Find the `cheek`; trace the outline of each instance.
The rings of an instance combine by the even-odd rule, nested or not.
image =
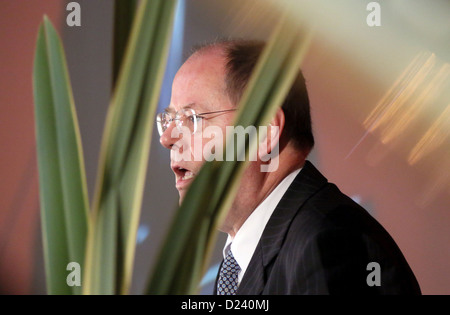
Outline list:
[[[204,161],[203,154],[203,148],[205,141],[203,138],[201,133],[194,134],[191,138],[190,154],[193,161],[200,162]]]
[[[183,138],[178,139],[170,152],[171,156],[171,160],[175,161],[198,162],[205,162],[204,153],[204,147],[208,144],[211,139],[203,137],[201,132],[194,135]]]
[[[203,146],[208,145],[212,145],[212,143],[217,146],[225,144],[226,138],[226,127],[224,126],[208,126],[208,127],[204,129],[203,136]]]
[[[203,133],[191,138],[190,154],[194,161],[203,161],[207,160],[207,156],[211,153],[213,153],[217,150],[222,148],[224,144],[224,133],[219,127],[215,126],[207,129]]]
[[[233,120],[233,115],[224,115],[220,119],[202,120],[197,127],[198,132],[190,137],[189,146],[189,153],[193,161],[202,162],[213,159],[222,160],[223,149],[226,142],[226,131],[228,126],[232,126]]]

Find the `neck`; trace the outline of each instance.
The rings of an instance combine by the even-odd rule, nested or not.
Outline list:
[[[246,220],[261,202],[265,200],[284,178],[297,169],[303,167],[305,160],[305,155],[287,146],[279,155],[279,165],[276,171],[270,172],[261,172],[260,167],[261,163],[252,162],[244,172],[237,194],[226,218],[220,229],[222,231],[229,234],[233,238]]]

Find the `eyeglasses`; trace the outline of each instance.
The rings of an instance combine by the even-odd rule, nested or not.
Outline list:
[[[174,120],[178,131],[182,132],[183,127],[188,128],[193,135],[197,131],[198,123],[201,119],[204,119],[203,115],[222,113],[233,111],[237,109],[229,109],[218,111],[198,113],[197,115],[193,109],[188,108],[182,109],[176,112],[174,118],[169,112],[164,112],[157,114],[156,119],[157,126],[160,137]]]

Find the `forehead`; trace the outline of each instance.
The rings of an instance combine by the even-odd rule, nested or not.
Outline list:
[[[197,111],[201,110],[206,111],[215,110],[229,106],[229,99],[226,92],[225,75],[225,57],[216,50],[202,53],[197,53],[192,56],[184,63],[175,76],[172,87],[171,101],[168,107],[168,111],[176,111],[182,108],[190,107]]]

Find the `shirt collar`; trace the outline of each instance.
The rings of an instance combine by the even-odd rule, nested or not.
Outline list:
[[[263,200],[251,214],[244,223],[235,235],[233,240],[229,234],[223,250],[223,255],[225,258],[230,246],[234,257],[241,269],[239,276],[239,281],[241,280],[249,264],[257,245],[266,225],[277,205],[301,169],[297,169],[284,178],[276,188],[270,193],[268,197]]]

